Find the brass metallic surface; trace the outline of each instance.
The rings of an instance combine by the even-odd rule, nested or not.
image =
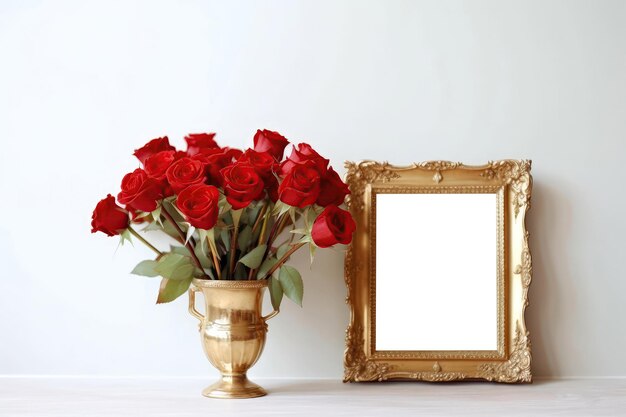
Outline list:
[[[266,321],[278,314],[277,310],[266,316],[262,316],[261,310],[264,291],[268,284],[267,280],[251,281],[235,281],[203,280],[193,279],[193,285],[189,291],[189,312],[200,321],[201,342],[205,353],[211,364],[219,370],[222,376],[221,380],[203,390],[203,395],[214,398],[251,398],[266,395],[265,390],[247,379],[246,371],[257,362],[264,348],[267,330]],[[205,302],[205,313],[202,314],[195,309],[195,292],[202,292]]]
[[[530,343],[524,319],[524,311],[528,303],[528,290],[532,275],[531,261],[525,217],[530,205],[532,178],[530,174],[531,162],[527,160],[503,160],[491,162],[482,166],[469,166],[449,161],[432,161],[401,167],[373,161],[347,162],[347,182],[351,190],[348,205],[357,224],[357,230],[346,256],[345,276],[348,293],[346,301],[351,311],[350,323],[346,332],[346,349],[344,359],[344,382],[399,380],[421,380],[434,382],[478,379],[501,382],[532,382],[530,364],[531,360]],[[385,193],[494,193],[497,200],[497,321],[498,347],[497,351],[379,351],[375,350],[376,332],[376,195]],[[452,252],[449,259],[455,259]]]

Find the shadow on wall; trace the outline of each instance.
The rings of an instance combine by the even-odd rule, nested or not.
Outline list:
[[[564,326],[569,327],[567,310],[577,302],[573,286],[564,285],[570,275],[567,263],[561,260],[568,259],[567,254],[572,215],[570,200],[558,187],[535,180],[533,187],[532,206],[528,214],[527,225],[530,235],[530,244],[533,266],[533,276],[529,294],[529,306],[526,311],[526,319],[530,334],[533,359],[533,373],[537,376],[559,376],[562,370],[559,361],[559,349],[562,349],[562,344],[559,340],[560,329]]]

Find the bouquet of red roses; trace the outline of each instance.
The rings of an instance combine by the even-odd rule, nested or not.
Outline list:
[[[162,276],[157,303],[170,302],[188,290],[193,278],[215,280],[247,280],[268,279],[272,303],[277,310],[284,294],[298,304],[302,304],[303,288],[301,275],[296,269],[285,264],[295,251],[308,243],[312,260],[316,248],[350,243],[356,225],[349,212],[339,208],[349,191],[347,186],[324,158],[305,142],[294,146],[289,157],[283,160],[284,150],[290,142],[279,133],[267,130],[258,130],[254,137],[254,147],[243,151],[217,145],[214,133],[191,134],[186,137],[187,149],[181,152],[171,145],[167,137],[154,139],[133,152],[142,166],[124,176],[117,200],[110,194],[96,205],[92,218],[92,233],[100,231],[110,236],[120,235],[122,244],[133,236],[153,250],[157,258],[140,262],[131,273],[151,277]],[[159,250],[143,236],[145,231],[159,231],[168,236],[172,243],[167,250]]]

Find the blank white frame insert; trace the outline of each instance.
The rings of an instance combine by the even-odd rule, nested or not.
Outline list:
[[[497,194],[381,194],[376,194],[376,262],[375,351],[494,351],[498,349],[497,220]]]

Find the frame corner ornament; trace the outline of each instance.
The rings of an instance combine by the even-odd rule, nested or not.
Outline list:
[[[344,357],[344,377],[343,382],[383,381],[387,373],[391,371],[393,367],[386,363],[382,363],[374,361],[368,359],[363,349],[364,345],[363,328],[357,324],[350,324],[346,331],[346,347]]]
[[[517,218],[521,208],[525,206],[527,210],[530,208],[530,203],[532,187],[532,177],[530,173],[532,162],[531,160],[503,160],[499,161],[490,161],[480,175],[487,180],[491,180],[498,179],[511,187],[513,195],[514,216]]]
[[[532,382],[531,364],[531,348],[528,331],[522,330],[518,324],[516,331],[512,350],[507,361],[496,363],[487,363],[479,366],[479,375],[488,381],[508,383],[528,383]]]
[[[350,184],[351,194],[347,195],[346,204],[348,208],[362,211],[365,206],[363,197],[366,187],[374,182],[380,181],[387,182],[400,177],[392,165],[387,162],[380,162],[366,160],[359,162],[345,161],[345,167],[347,171],[346,176],[346,183]]]

